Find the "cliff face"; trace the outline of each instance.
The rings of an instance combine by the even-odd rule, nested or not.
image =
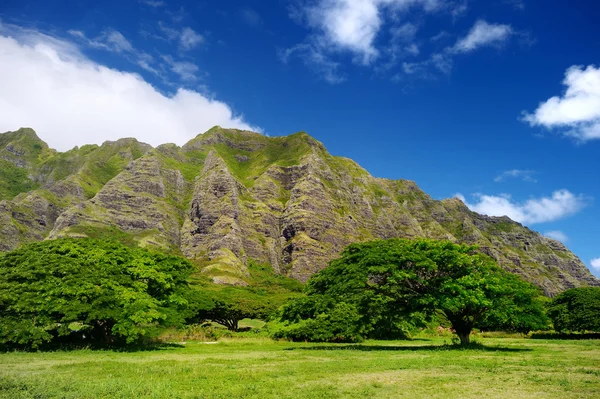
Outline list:
[[[563,245],[506,218],[487,217],[472,212],[458,199],[438,201],[432,199],[411,181],[374,178],[350,159],[330,156],[322,144],[304,133],[272,138],[249,132],[216,128],[179,147],[169,143],[155,148],[132,139],[80,147],[64,153],[54,152],[29,129],[0,134],[0,161],[3,167],[0,177],[0,250],[8,251],[26,242],[68,236],[115,237],[181,254],[193,260],[216,281],[227,284],[245,284],[248,259],[269,263],[278,272],[303,281],[322,268],[349,243],[379,238],[406,237],[427,237],[476,244],[507,270],[520,274],[552,295],[567,288],[583,285],[600,285],[581,261]]]

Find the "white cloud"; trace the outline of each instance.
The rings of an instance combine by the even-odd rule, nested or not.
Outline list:
[[[565,243],[568,241],[568,236],[564,233],[561,231],[556,230],[554,231],[549,231],[543,234],[545,236],[555,240]]]
[[[426,60],[418,62],[404,62],[402,65],[403,71],[406,75],[410,75],[425,79],[432,78],[436,75],[432,74],[432,70],[436,70],[444,74],[449,75],[452,70],[454,62],[452,57],[445,53],[434,53]]]
[[[251,8],[246,7],[239,10],[242,19],[247,25],[251,27],[256,28],[262,25],[262,17],[258,12]]]
[[[165,2],[160,0],[139,0],[140,3],[151,7],[156,8],[165,6]]]
[[[174,60],[172,56],[168,55],[162,57],[167,63],[172,71],[179,76],[182,80],[189,81],[197,81],[197,75],[199,72],[199,67],[191,62],[183,61],[178,61]]]
[[[179,30],[172,28],[168,25],[165,23],[159,20],[158,25],[159,29],[165,34],[168,40],[175,40],[179,38],[180,34]]]
[[[186,27],[180,30],[172,27],[161,21],[159,21],[158,24],[160,31],[162,31],[168,41],[178,41],[180,49],[186,51],[191,50],[205,43],[205,37],[199,34],[190,27]]]
[[[357,56],[357,61],[363,64],[370,64],[379,54],[373,43],[382,23],[379,8],[383,4],[376,0],[360,0],[356,1],[350,0],[328,0],[308,9],[307,14],[308,21],[311,26],[321,30],[323,35],[321,40],[334,47],[352,52]]]
[[[338,84],[343,82],[345,78],[339,71],[340,64],[334,61],[319,49],[312,45],[307,43],[304,43],[285,50],[280,53],[280,58],[284,63],[288,63],[290,59],[295,57],[301,59],[307,67],[311,69],[323,78],[322,79],[331,84]]]
[[[591,65],[584,69],[582,66],[573,66],[567,69],[565,78],[563,82],[567,89],[562,97],[555,96],[540,104],[533,114],[526,113],[523,119],[532,126],[542,126],[549,129],[558,128],[566,135],[583,142],[595,139],[600,139],[600,68]]]
[[[407,22],[402,25],[393,27],[389,30],[392,37],[392,42],[411,42],[414,40],[418,30],[417,26],[413,23]]]
[[[440,31],[439,33],[429,39],[432,42],[439,42],[447,39],[451,36],[448,32],[444,31]]]
[[[134,48],[131,44],[120,32],[113,29],[108,29],[104,31],[97,38],[89,39],[84,32],[77,30],[69,30],[68,33],[81,40],[89,46],[115,52],[134,52]]]
[[[181,31],[180,38],[180,44],[182,49],[186,50],[190,50],[195,48],[204,43],[204,37],[196,32],[192,29],[187,27]]]
[[[504,4],[505,3],[512,6],[514,8],[519,10],[523,10],[525,9],[525,5],[523,0],[504,0]]]
[[[415,56],[419,55],[420,52],[419,47],[415,44],[413,43],[405,47],[405,51]]]
[[[389,65],[394,65],[396,60],[407,55],[418,56],[420,53],[420,49],[417,43],[415,43],[418,29],[416,25],[411,23],[404,23],[403,25],[397,26],[390,29],[390,33],[391,37],[389,47],[385,51],[390,57]]]
[[[514,169],[505,171],[499,175],[493,180],[496,182],[501,182],[506,180],[510,178],[518,178],[524,181],[529,182],[536,183],[537,181],[533,176],[537,173],[532,170],[526,170]]]
[[[0,131],[15,130],[21,126],[33,127],[51,146],[61,150],[88,143],[101,143],[106,140],[114,140],[127,136],[155,145],[167,142],[174,142],[181,145],[198,134],[215,125],[254,130],[260,130],[245,122],[243,118],[235,115],[227,104],[207,97],[195,91],[180,89],[172,96],[166,96],[136,74],[108,68],[86,58],[73,43],[48,36],[33,30],[26,30],[10,25],[0,25],[0,122]]]
[[[465,1],[464,2],[456,4],[451,10],[450,12],[452,16],[454,21],[455,21],[460,17],[464,15],[468,10],[468,3],[469,2]]]
[[[426,11],[430,12],[439,8],[442,2],[438,0],[320,0],[307,7],[301,12],[310,27],[316,30],[317,34],[312,38],[314,42],[328,51],[347,51],[355,56],[355,62],[364,65],[369,65],[380,56],[380,52],[375,45],[376,38],[382,27],[384,11],[392,14],[406,10],[412,6],[420,6]],[[294,19],[299,19],[298,11],[294,8]]]
[[[318,72],[323,71],[330,76],[333,68],[322,65],[335,65],[335,71],[339,66],[335,57],[350,55],[354,63],[363,66],[372,66],[376,73],[388,72],[395,68],[400,68],[405,74],[423,78],[434,77],[436,73],[449,74],[453,67],[453,58],[458,54],[465,54],[486,46],[502,46],[512,35],[523,35],[513,30],[510,25],[492,24],[482,20],[477,21],[466,36],[458,40],[455,44],[428,54],[423,51],[427,47],[416,37],[417,25],[422,25],[423,15],[438,12],[450,16],[455,20],[466,13],[469,9],[467,0],[305,0],[298,6],[291,6],[289,16],[297,23],[306,25],[311,31],[303,43],[291,47],[288,51],[303,59],[304,63],[308,66],[316,60],[318,64],[312,69]],[[449,36],[445,31],[433,38],[433,42]],[[407,61],[411,57],[416,57],[424,55],[423,60]],[[393,79],[399,77],[401,73],[395,72]],[[332,79],[337,84],[339,79]],[[330,77],[324,80],[332,81]]]
[[[91,48],[100,49],[120,54],[130,61],[136,64],[143,69],[156,75],[160,75],[160,73],[153,64],[155,59],[149,54],[135,49],[129,40],[128,40],[119,32],[113,29],[107,29],[95,38],[89,39],[84,32],[77,30],[69,30],[68,33],[86,46]]]
[[[500,45],[504,43],[514,33],[511,27],[507,25],[490,24],[479,19],[474,25],[467,36],[457,41],[455,45],[447,47],[443,50],[439,52],[433,53],[426,59],[418,62],[403,62],[402,67],[405,74],[427,79],[436,76],[431,72],[436,70],[446,75],[450,74],[454,65],[454,59],[457,55],[469,53],[485,46]],[[443,39],[449,35],[445,32],[442,32],[431,39],[433,41],[438,41]]]
[[[469,53],[476,50],[481,47],[502,44],[514,33],[511,27],[507,25],[488,24],[487,22],[481,20],[476,22],[466,37],[458,40],[454,46],[447,47],[442,51],[430,55],[426,60],[410,63],[406,62],[402,64],[404,73],[422,78],[430,78],[434,76],[431,71],[438,71],[446,75],[450,74],[454,65],[454,57],[460,54]],[[442,32],[431,39],[433,41],[438,41],[443,39],[449,35],[445,32]]]
[[[600,258],[594,258],[596,259],[592,259],[590,263],[592,267],[598,271],[600,271]]]
[[[534,199],[530,199],[524,202],[519,202],[513,201],[510,195],[504,194],[498,196],[479,194],[474,195],[477,201],[473,203],[468,202],[465,197],[460,194],[454,195],[463,201],[472,211],[491,216],[507,216],[513,220],[527,225],[555,221],[574,214],[578,212],[586,206],[586,199],[581,195],[575,195],[567,190],[563,189],[554,192],[551,197],[545,197]]]
[[[458,40],[451,50],[457,53],[465,53],[473,51],[481,47],[503,44],[514,32],[511,26],[499,24],[491,24],[483,20],[478,20],[467,35],[463,38]]]
[[[453,60],[449,57],[444,54],[436,53],[431,56],[430,61],[432,65],[440,71],[445,74],[450,74],[453,67]]]

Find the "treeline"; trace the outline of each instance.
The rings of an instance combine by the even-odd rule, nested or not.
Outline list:
[[[274,274],[269,266],[249,262],[248,286],[238,287],[216,285],[202,275],[194,264],[183,258],[104,240],[70,238],[32,244],[0,256],[0,344],[10,348],[35,348],[51,345],[127,345],[149,343],[165,328],[216,322],[233,331],[239,330],[239,321],[245,318],[269,320],[269,331],[273,337],[298,341],[357,342],[367,338],[389,339],[403,337],[433,321],[449,324],[464,345],[468,343],[472,329],[526,332],[551,329],[551,321],[557,331],[600,331],[600,288],[585,288],[568,290],[551,301],[535,287],[515,275],[503,271],[489,257],[477,252],[476,248],[444,241],[395,239],[351,245],[326,268],[313,276],[304,287],[297,281]]]

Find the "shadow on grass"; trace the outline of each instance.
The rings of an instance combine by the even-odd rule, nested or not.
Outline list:
[[[176,348],[185,348],[185,344],[171,343],[152,343],[154,344],[140,345],[136,346],[136,345],[129,346],[115,347],[110,348],[110,346],[104,349],[112,350],[118,352],[136,352],[153,351],[157,351]]]
[[[545,332],[541,332],[539,333],[532,333],[530,339],[556,340],[596,340],[600,339],[600,333],[567,333]]]
[[[125,353],[142,352],[157,351],[178,348],[184,348],[185,345],[173,343],[156,343],[142,344],[120,345],[86,344],[66,344],[47,344],[34,348],[21,345],[4,345],[0,346],[0,352],[11,352],[15,351],[22,352],[47,352],[87,350],[102,351],[125,352]]]
[[[525,348],[492,347],[477,343],[472,343],[468,345],[426,345],[414,346],[384,345],[336,345],[301,347],[292,347],[284,349],[286,350],[339,350],[362,351],[446,351],[478,350],[492,352],[528,352],[532,349]]]

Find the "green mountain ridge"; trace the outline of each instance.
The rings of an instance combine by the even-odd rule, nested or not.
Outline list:
[[[600,284],[580,260],[561,243],[543,236],[505,217],[488,217],[472,212],[459,199],[433,200],[412,181],[375,178],[350,159],[330,155],[322,144],[304,132],[282,137],[267,137],[258,133],[215,127],[181,147],[166,143],[155,148],[131,138],[95,145],[86,145],[61,153],[51,149],[29,128],[0,134],[0,251],[8,251],[29,242],[68,236],[113,237],[135,244],[183,255],[195,262],[203,273],[222,284],[245,285],[249,275],[248,260],[271,264],[275,272],[303,281],[322,268],[349,243],[374,239],[398,237],[427,237],[476,244],[507,270],[520,274],[552,296],[566,288]]]

